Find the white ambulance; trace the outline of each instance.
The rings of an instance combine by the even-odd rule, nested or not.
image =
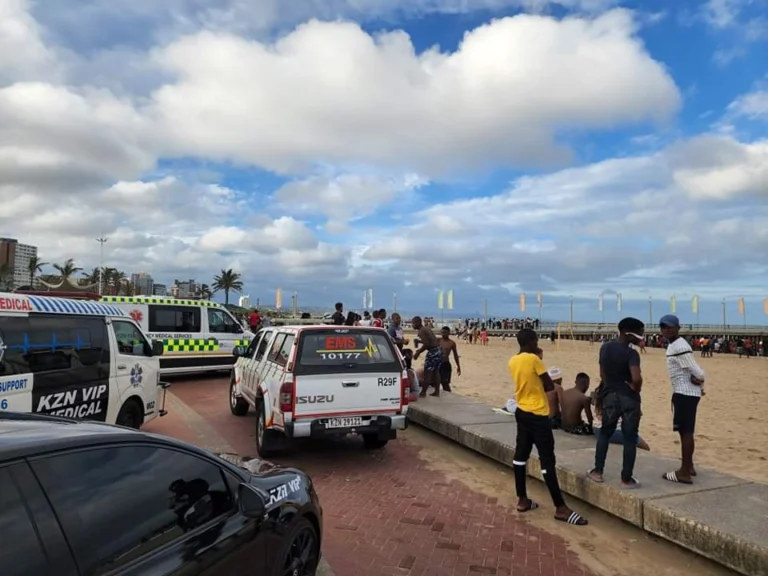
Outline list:
[[[223,305],[205,300],[184,299],[156,296],[106,296],[101,298],[102,302],[120,309],[137,322],[148,336],[163,343],[164,351],[160,361],[160,372],[164,375],[226,370],[230,370],[234,362],[233,351],[236,346],[248,346],[254,334],[246,330],[241,325]]]
[[[162,345],[148,340],[138,325],[118,308],[92,301],[0,292],[0,411],[29,412],[80,419],[93,420],[137,428],[158,416],[164,416],[165,390],[168,386],[159,381],[159,356],[163,353]]]

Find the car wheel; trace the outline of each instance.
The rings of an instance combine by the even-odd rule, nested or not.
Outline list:
[[[366,449],[380,449],[386,446],[389,440],[387,439],[381,439],[375,435],[367,434],[363,435],[364,445]]]
[[[313,524],[305,518],[300,518],[292,528],[284,540],[285,544],[277,558],[278,563],[274,572],[274,576],[315,576],[319,563],[319,541],[317,532]]]
[[[122,426],[139,430],[142,422],[142,414],[136,402],[132,400],[128,400],[121,408],[116,419],[116,424]]]
[[[230,390],[229,394],[230,402],[230,408],[233,415],[240,416],[246,415],[249,409],[248,403],[242,398],[238,398],[236,395],[236,384],[234,376],[232,376],[230,382]]]
[[[261,406],[257,408],[256,429],[256,445],[259,455],[264,458],[268,458],[276,453],[277,450],[276,445],[279,440],[277,436],[278,432],[274,430],[271,430],[266,427],[266,410],[262,401]]]

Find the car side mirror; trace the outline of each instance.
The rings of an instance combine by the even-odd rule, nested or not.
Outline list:
[[[159,356],[163,355],[164,351],[164,345],[162,341],[156,340],[152,340],[152,344],[151,346],[152,352],[152,356]]]
[[[245,516],[249,518],[262,518],[266,512],[267,502],[267,495],[261,491],[256,487],[248,483],[240,483],[238,490],[238,503],[240,512]]]
[[[246,351],[246,347],[244,346],[235,346],[233,349],[233,355],[236,359],[237,358],[244,356]]]

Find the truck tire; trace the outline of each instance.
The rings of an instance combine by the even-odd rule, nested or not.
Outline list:
[[[141,411],[138,404],[134,400],[130,399],[122,405],[114,424],[138,430],[140,428],[143,419]]]
[[[261,405],[257,408],[256,427],[256,446],[258,454],[265,459],[275,455],[278,449],[278,444],[280,440],[278,431],[266,429],[266,410],[262,401]]]
[[[363,434],[364,445],[366,449],[381,449],[386,446],[389,440],[387,439],[380,439],[378,436],[370,434]]]
[[[234,416],[244,416],[248,413],[249,407],[248,403],[242,398],[237,398],[235,394],[236,390],[236,384],[234,375],[230,378],[229,402],[231,411]]]

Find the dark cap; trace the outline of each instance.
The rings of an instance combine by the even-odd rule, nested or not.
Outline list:
[[[669,314],[662,317],[659,322],[660,327],[667,326],[667,327],[680,328],[680,323],[678,317],[671,314]]]

